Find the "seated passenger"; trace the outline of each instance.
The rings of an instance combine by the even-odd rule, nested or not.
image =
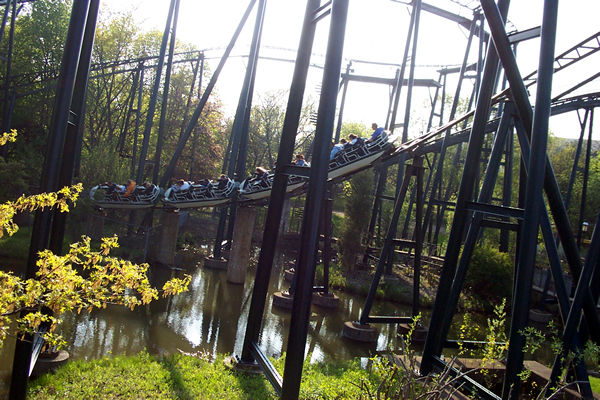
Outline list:
[[[364,139],[360,138],[353,134],[350,134],[348,138],[348,142],[344,146],[344,150],[347,151],[362,147],[364,144]]]
[[[191,187],[190,183],[182,179],[178,179],[172,187],[171,185],[171,189],[175,192],[177,192],[187,190]]]
[[[107,193],[111,193],[115,191],[116,190],[116,186],[113,182],[109,181],[105,181],[101,186],[105,186],[106,188]]]
[[[122,185],[117,185],[111,181],[107,181],[102,184],[102,186],[106,187],[106,192],[105,197],[112,198],[110,199],[116,200],[118,196],[119,193],[124,193],[126,188]]]
[[[143,193],[144,195],[148,195],[152,194],[154,186],[151,182],[147,181],[145,182],[144,182],[142,187]]]
[[[329,160],[330,159],[331,160],[342,150],[343,150],[347,142],[345,138],[344,140],[343,137],[338,144],[333,144],[332,142],[332,147]]]
[[[208,179],[204,178],[205,179],[201,179],[198,183],[197,181],[197,185],[201,187],[202,188],[207,188],[209,186],[210,182]]]
[[[257,167],[255,171],[255,173],[253,179],[266,179],[268,175],[268,171],[265,168],[261,167]]]
[[[255,182],[263,185],[267,183],[268,173],[268,172],[265,168],[261,167],[257,167],[255,171],[254,176],[249,180],[254,183]]]
[[[217,189],[222,190],[226,188],[229,181],[229,177],[224,174],[221,174],[217,181]]]
[[[123,194],[124,197],[129,197],[133,192],[136,187],[136,183],[134,180],[130,179],[128,179],[125,186],[126,186],[125,190]]]
[[[378,137],[384,132],[384,128],[380,127],[375,123],[372,123],[372,127],[373,131],[370,138],[367,141],[367,143],[369,143],[376,139]]]
[[[304,155],[300,154],[298,154],[296,155],[295,164],[296,166],[307,167],[311,166],[310,165],[309,163],[305,161]]]

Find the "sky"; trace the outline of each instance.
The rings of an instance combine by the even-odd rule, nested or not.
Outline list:
[[[349,60],[365,60],[383,63],[401,64],[411,8],[396,0],[350,0],[344,50],[343,70]],[[177,38],[205,50],[213,71],[250,0],[181,0]],[[468,32],[457,24],[423,11],[420,26],[415,78],[438,80],[438,67],[460,65],[466,47]],[[260,55],[295,60],[306,3],[299,0],[268,0]],[[600,3],[596,0],[564,0],[559,3],[559,17],[557,29],[556,55],[598,31],[600,26],[597,19],[600,12]],[[350,82],[344,114],[344,122],[361,122],[368,126],[373,122],[385,124],[389,98],[389,86]],[[230,117],[235,111],[244,74],[248,49],[251,39],[255,15],[253,11],[217,83],[216,90]],[[131,12],[143,30],[163,30],[170,0],[102,0],[101,12],[104,17],[114,12]],[[259,63],[256,79],[254,103],[260,102],[260,98],[269,92],[289,90],[294,64],[261,59]],[[513,0],[510,8],[508,30],[523,30],[541,25],[543,0]],[[556,75],[553,84],[553,94],[558,94],[597,72],[600,56],[596,54],[578,66]],[[520,71],[525,74],[537,69],[540,40],[535,39],[519,44],[517,55]],[[575,137],[580,133],[576,112],[551,119],[551,130],[558,136]],[[430,0],[425,2],[471,19],[478,2],[471,0]],[[323,64],[326,46],[329,17],[319,23],[311,61],[319,66]],[[411,110],[411,118],[426,119],[430,92],[425,88],[415,88]],[[353,62],[354,74],[393,78],[396,66],[371,66],[365,63]],[[322,69],[311,68],[306,93],[316,98],[322,75]],[[600,84],[597,80],[574,92],[578,94],[600,91]],[[399,119],[403,118],[404,104],[400,105]],[[414,136],[424,133],[417,129],[409,135]],[[455,92],[450,78],[449,93]],[[472,52],[470,61],[474,61],[476,52]],[[465,87],[463,96],[471,91]],[[532,104],[536,92],[532,89]],[[459,2],[470,7],[460,7]]]

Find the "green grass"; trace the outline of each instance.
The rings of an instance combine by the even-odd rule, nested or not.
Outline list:
[[[590,376],[589,378],[593,393],[600,393],[600,378],[598,378]]]
[[[274,391],[263,375],[244,375],[226,367],[223,361],[224,357],[220,356],[213,362],[190,356],[176,355],[165,357],[155,357],[143,352],[136,356],[119,356],[90,361],[75,361],[69,363],[55,372],[41,377],[31,383],[29,388],[28,399],[204,399],[277,399]],[[370,382],[371,387],[377,387],[378,376],[360,368],[358,361],[347,363],[305,364],[300,399],[352,399],[360,397],[360,390],[357,385],[362,381]],[[282,373],[285,359],[274,360],[275,367]]]

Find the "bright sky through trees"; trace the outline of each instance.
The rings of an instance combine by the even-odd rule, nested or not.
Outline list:
[[[345,60],[364,60],[400,64],[409,20],[409,7],[400,2],[389,0],[351,0],[344,51]],[[207,54],[214,69],[249,0],[223,0],[215,1],[181,0],[178,37],[203,49],[211,49]],[[454,23],[424,12],[421,20],[418,49],[416,78],[437,79],[436,69],[443,65],[459,65],[462,60],[468,32]],[[295,59],[306,1],[292,0],[268,0],[261,52],[261,56]],[[596,0],[564,0],[560,3],[556,53],[560,53],[599,30],[600,3]],[[389,87],[354,82],[350,85],[344,116],[344,121],[361,122],[369,125],[373,121],[384,124],[389,96]],[[254,22],[254,13],[252,13],[216,88],[229,114],[234,113],[242,82],[246,59],[240,56],[247,54]],[[144,29],[163,30],[169,5],[169,0],[102,0],[102,13],[131,11]],[[294,63],[260,60],[257,74],[256,95],[272,90],[289,89]],[[512,0],[507,31],[523,30],[541,25],[543,0]],[[597,53],[582,65],[572,69],[568,76],[556,74],[552,93],[558,94],[596,73],[600,58]],[[538,68],[539,39],[520,44],[518,51],[518,62],[523,75]],[[578,136],[579,126],[575,113],[553,119],[552,129],[558,136]],[[425,2],[471,19],[473,14],[468,8],[459,6],[459,2],[473,8],[479,4],[473,0],[430,0]],[[314,64],[323,65],[328,24],[326,19],[319,24],[313,59]],[[355,74],[393,78],[396,67],[370,67],[366,64],[354,63]],[[425,119],[429,94],[425,88],[415,88],[412,113]],[[321,77],[321,70],[312,67],[306,92],[316,97]],[[597,80],[574,92],[578,94],[600,91]],[[466,86],[461,95],[466,96],[471,92]],[[470,60],[476,60],[474,51]],[[420,132],[410,132],[412,137]]]

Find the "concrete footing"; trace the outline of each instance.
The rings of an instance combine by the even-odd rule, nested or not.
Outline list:
[[[313,293],[312,298],[312,304],[322,308],[334,309],[338,307],[339,303],[339,298],[334,294],[329,292],[327,293],[322,293],[316,292],[318,293]]]
[[[428,328],[424,326],[418,325],[414,329],[410,338],[410,342],[414,344],[421,344],[425,343],[426,337],[428,332]],[[411,328],[411,324],[406,323],[402,323],[398,325],[398,334],[404,336],[408,335]]]
[[[222,259],[217,259],[210,257],[205,257],[204,260],[204,267],[209,269],[226,270],[227,270],[227,266],[228,262],[226,259],[220,258]]]
[[[43,374],[53,370],[63,365],[68,361],[69,357],[69,352],[62,350],[52,354],[40,353],[34,368],[32,372],[32,377],[37,377]]]
[[[365,342],[369,343],[376,342],[379,335],[378,331],[373,327],[367,324],[361,325],[360,323],[351,321],[344,322],[343,332],[343,336],[348,339],[361,342]]]
[[[158,235],[158,242],[154,249],[150,254],[151,260],[166,265],[173,265],[175,262],[175,255],[179,226],[179,214],[178,210],[170,211],[162,211],[160,217],[160,227]]]
[[[284,292],[278,291],[280,292],[275,292],[273,295],[273,306],[279,308],[287,310],[291,310],[292,308],[293,300],[293,296],[288,292]]]
[[[538,309],[530,309],[529,312],[529,318],[531,321],[543,324],[547,324],[552,318],[552,314]]]
[[[295,274],[295,269],[293,268],[291,268],[284,271],[284,280],[291,283],[293,281]]]
[[[262,371],[260,366],[257,362],[247,363],[242,361],[238,356],[232,355],[232,356],[225,358],[223,362],[226,367],[235,369],[240,372],[247,374],[254,375],[261,375]]]
[[[246,277],[246,273],[249,262],[251,245],[252,239],[252,235],[256,218],[256,207],[240,207],[237,208],[235,222],[235,228],[233,233],[232,244],[230,251],[230,256],[227,268],[227,278],[228,282],[236,284],[244,284]]]

